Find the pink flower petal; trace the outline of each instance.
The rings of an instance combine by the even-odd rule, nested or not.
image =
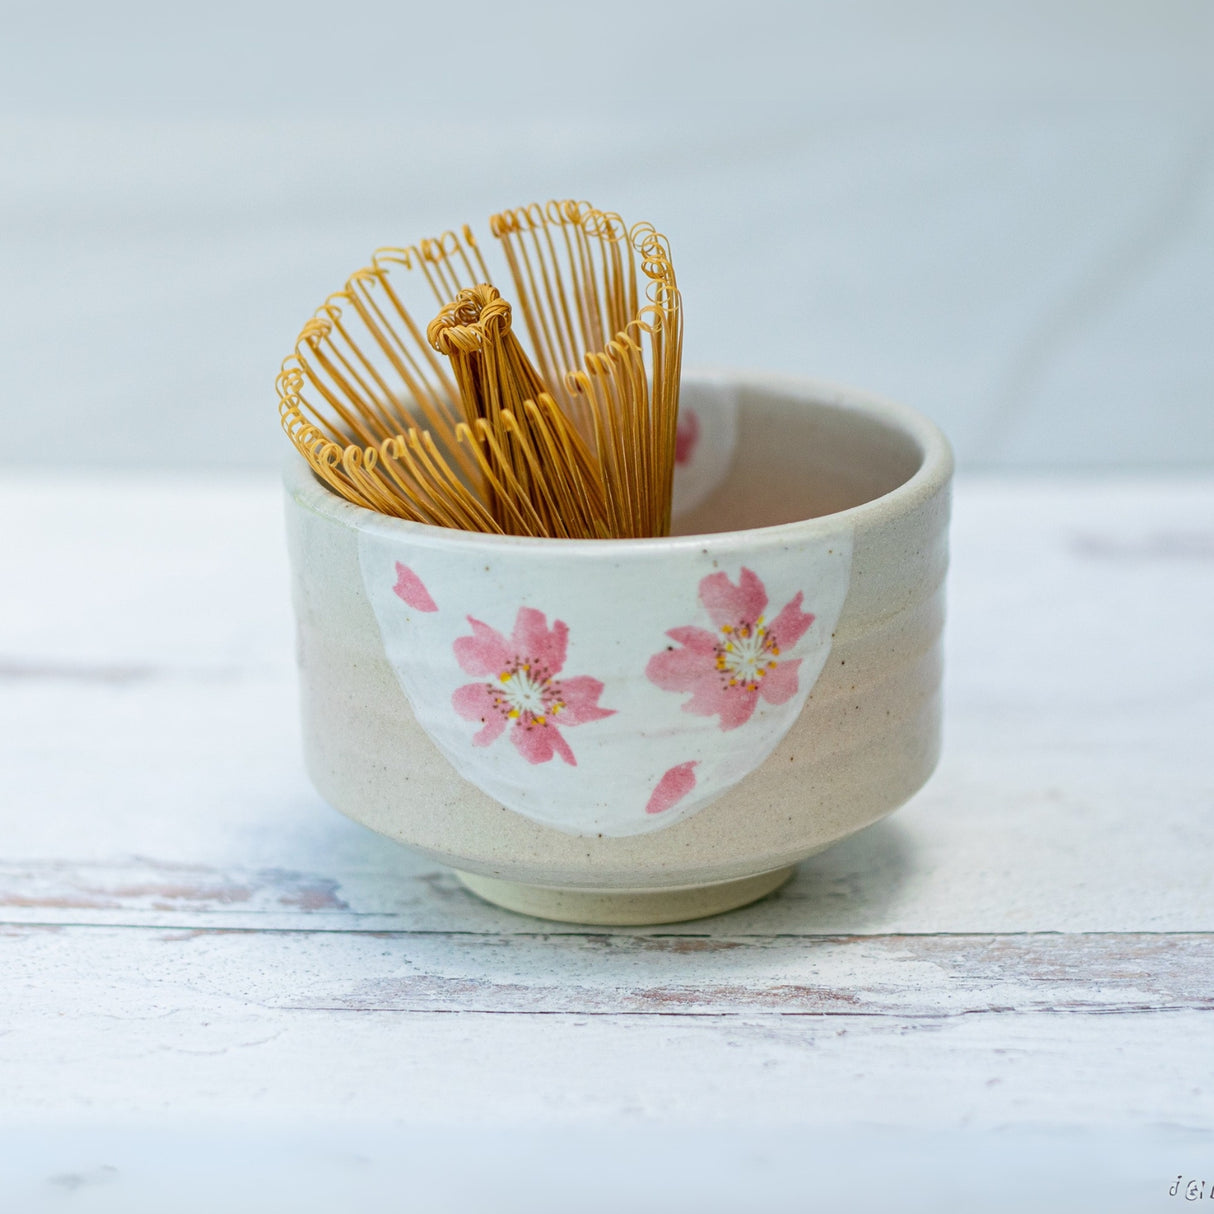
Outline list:
[[[646,677],[663,691],[691,691],[703,678],[719,685],[719,674],[715,666],[715,649],[712,635],[702,630],[693,628],[674,629],[667,635],[684,642],[683,647],[667,649],[652,656],[646,665]]]
[[[572,726],[599,720],[614,714],[616,710],[600,708],[597,702],[605,687],[602,682],[590,676],[578,676],[573,678],[561,680],[553,686],[564,705],[559,714],[559,726]]]
[[[495,706],[489,685],[481,683],[463,685],[453,693],[452,702],[458,714],[466,720],[480,721],[484,727],[471,739],[475,746],[486,746],[500,736],[507,724],[507,717]]]
[[[511,652],[504,637],[493,628],[469,616],[468,620],[473,630],[473,636],[457,638],[452,647],[460,666],[465,672],[475,676],[498,676],[510,662]]]
[[[546,614],[531,607],[522,607],[518,611],[511,641],[515,654],[524,659],[528,659],[542,666],[550,677],[563,669],[567,651],[568,627],[563,621],[555,620],[550,631],[547,626]]]
[[[760,682],[759,693],[766,701],[774,705],[784,704],[794,696],[798,689],[798,669],[801,663],[801,659],[779,662],[774,669],[767,672]]]
[[[815,618],[813,614],[800,611],[804,593],[798,592],[794,598],[785,606],[768,627],[768,632],[782,650],[787,650],[797,643],[812,624]]]
[[[650,797],[646,807],[646,814],[655,814],[664,812],[672,807],[692,791],[696,785],[694,770],[698,761],[689,761],[670,768],[661,778]]]
[[[699,653],[711,655],[714,662],[717,642],[717,636],[707,630],[693,626],[682,626],[668,630],[666,635],[689,649]]]
[[[749,721],[759,698],[758,691],[749,691],[746,687],[739,686],[719,692],[714,701],[714,710],[720,717],[720,727],[722,731],[729,731],[737,728]],[[695,703],[695,698],[683,707],[687,711],[694,711],[691,705]]]
[[[743,567],[740,572],[738,585],[734,586],[724,572],[709,575],[702,579],[699,586],[699,598],[717,627],[755,622],[767,606],[768,599],[763,582],[748,568]]]
[[[691,691],[691,698],[682,705],[682,710],[695,715],[720,717],[720,728],[724,731],[734,729],[747,722],[753,713],[758,697],[758,691],[750,691],[743,685],[728,686],[722,683],[720,673],[714,668],[710,671],[706,671],[682,687],[666,689]]]
[[[576,760],[571,749],[557,728],[549,724],[525,726],[521,721],[516,721],[510,733],[510,740],[522,756],[531,764],[538,764],[550,761],[556,753],[569,765],[576,766]]]
[[[699,439],[701,427],[699,416],[695,411],[684,406],[679,409],[676,431],[675,465],[684,465],[690,462]]]
[[[393,589],[395,594],[408,605],[421,612],[436,612],[438,608],[421,579],[412,569],[400,562],[396,562],[395,566],[397,581]]]

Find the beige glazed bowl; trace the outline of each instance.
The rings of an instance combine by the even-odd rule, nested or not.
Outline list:
[[[305,755],[320,794],[348,817],[455,868],[465,885],[492,902],[540,917],[590,923],[657,923],[693,918],[740,906],[775,889],[799,862],[904,804],[929,778],[939,753],[941,648],[952,457],[940,430],[912,410],[862,393],[803,380],[749,374],[684,377],[675,490],[675,535],[649,540],[566,541],[480,535],[403,522],[348,504],[319,483],[300,460],[286,474],[288,531],[298,629]]]

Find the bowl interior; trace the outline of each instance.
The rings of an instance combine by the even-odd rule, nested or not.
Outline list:
[[[845,391],[833,398],[829,391],[790,390],[787,384],[743,381],[737,385],[737,425],[733,451],[722,479],[703,502],[675,516],[673,535],[705,534],[783,524],[823,516],[862,505],[892,492],[914,477],[923,468],[933,435],[910,423],[898,406],[858,408]],[[693,379],[684,383],[682,408],[695,410],[701,389]]]

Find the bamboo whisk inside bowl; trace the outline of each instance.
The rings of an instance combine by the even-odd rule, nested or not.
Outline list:
[[[619,216],[572,200],[502,212],[489,220],[509,271],[514,307],[495,288],[470,227],[405,249],[382,249],[306,325],[278,377],[281,422],[292,441],[326,485],[357,505],[418,522],[485,532],[570,538],[640,537],[668,534],[681,366],[681,302],[666,240],[647,223],[626,228]],[[437,303],[437,313],[423,328],[405,305],[408,289],[423,279]],[[521,315],[526,345],[517,331]]]

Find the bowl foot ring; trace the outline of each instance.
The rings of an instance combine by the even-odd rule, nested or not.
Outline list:
[[[696,919],[739,908],[766,896],[784,884],[795,870],[795,865],[750,877],[702,886],[665,890],[581,890],[528,885],[454,870],[464,887],[488,902],[516,912],[548,920],[597,925],[634,926],[662,924]]]

